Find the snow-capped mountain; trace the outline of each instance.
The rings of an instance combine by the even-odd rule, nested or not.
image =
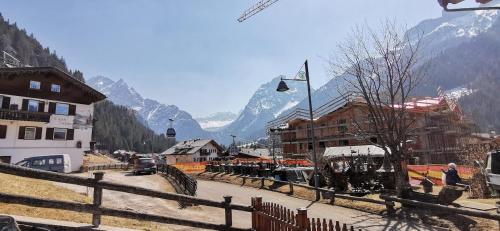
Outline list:
[[[238,115],[232,112],[217,112],[204,117],[195,118],[195,120],[199,123],[202,128],[208,131],[216,131],[227,125],[231,123],[236,119]]]
[[[425,20],[406,32],[414,42],[418,37],[422,37],[423,51],[426,58],[430,58],[447,49],[457,46],[462,43],[474,38],[481,34],[489,31],[497,20],[499,16],[497,10],[493,10],[489,11],[450,12],[443,11],[442,16],[438,18]],[[500,5],[500,0],[495,0],[485,5],[487,6]]]
[[[284,92],[277,92],[276,89],[280,81],[280,77],[276,77],[271,81],[260,86],[260,87],[254,94],[236,120],[222,129],[220,131],[221,139],[228,140],[231,133],[238,137],[243,138],[248,140],[263,137],[265,136],[265,126],[267,122],[275,118],[285,111],[295,106],[307,96],[307,87],[305,83],[301,82],[288,81],[287,84],[291,90]]]
[[[121,79],[116,82],[106,77],[101,76],[97,76],[87,80],[87,84],[106,95],[108,99],[117,104],[128,107],[137,111],[142,120],[153,130],[158,134],[165,133],[169,125],[169,118],[174,119],[173,125],[177,132],[176,138],[179,140],[198,138],[207,138],[211,135],[202,129],[196,120],[194,120],[190,114],[181,110],[176,105],[166,105],[154,100],[144,98],[125,82],[125,81]]]

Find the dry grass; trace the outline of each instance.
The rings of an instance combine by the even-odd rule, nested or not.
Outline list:
[[[83,161],[85,166],[87,166],[93,164],[113,164],[119,162],[105,155],[101,154],[86,154],[84,155],[84,159]]]
[[[9,194],[29,196],[47,199],[51,199],[84,203],[90,203],[91,199],[83,195],[62,187],[57,186],[50,182],[46,181],[32,179],[9,175],[0,173],[0,181],[1,183],[0,192]],[[69,221],[90,224],[91,222],[91,214],[80,213],[53,209],[39,208],[13,204],[0,203],[0,213],[49,219]],[[157,223],[140,221],[135,220],[103,216],[102,221],[102,225],[114,226],[146,230],[169,230],[168,228]]]

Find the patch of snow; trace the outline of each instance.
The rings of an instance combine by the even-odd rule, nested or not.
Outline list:
[[[276,118],[282,113],[285,111],[286,111],[294,107],[300,103],[300,101],[291,101],[289,102],[285,105],[285,106],[275,113],[274,114],[274,118]]]

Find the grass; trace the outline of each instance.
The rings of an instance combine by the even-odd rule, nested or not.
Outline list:
[[[103,154],[85,154],[84,156],[84,160],[83,160],[85,165],[94,164],[113,164],[119,162]]]
[[[56,185],[48,181],[37,180],[10,175],[0,173],[0,192],[8,194],[28,196],[46,199],[50,199],[75,202],[84,203],[91,203],[91,199],[86,196]],[[70,221],[74,222],[90,224],[92,215],[84,213],[52,209],[32,207],[22,205],[12,204],[0,203],[0,213],[7,214],[58,220]],[[147,230],[169,230],[168,228],[160,224],[152,222],[147,222],[121,218],[102,216],[102,225]]]

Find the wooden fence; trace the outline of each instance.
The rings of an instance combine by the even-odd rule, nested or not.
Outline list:
[[[254,230],[265,231],[354,231],[354,227],[352,226],[348,229],[346,224],[341,225],[339,221],[337,221],[315,218],[308,218],[307,209],[303,208],[297,210],[297,215],[289,209],[277,204],[269,202],[263,203],[261,196],[256,198],[252,198],[252,206],[254,210],[252,213],[252,227]]]
[[[194,196],[196,195],[197,187],[197,183],[196,179],[186,174],[174,166],[170,165],[162,164],[157,166],[159,172],[162,172],[172,177],[176,182],[178,186],[182,187],[187,195]]]
[[[397,202],[404,206],[411,206],[426,210],[442,213],[457,214],[498,221],[500,227],[500,206],[497,210],[497,213],[493,213],[481,211],[476,211],[468,209],[451,207],[443,205],[428,203],[420,201],[399,198],[394,196],[384,195],[380,195],[380,200],[341,194],[336,194],[334,190],[332,190],[321,188],[318,189],[325,200],[327,195],[330,200],[330,204],[334,204],[336,198],[344,199],[354,201],[359,201],[381,205],[385,205],[388,216],[394,215],[396,211],[395,207]],[[260,180],[261,184],[261,188],[264,188],[265,180],[268,180],[276,183],[287,184],[289,185],[289,192],[293,194],[294,187],[298,186],[312,190],[316,189],[308,185],[276,180],[269,178],[250,177],[242,176],[243,180],[247,179]]]
[[[94,172],[94,178],[87,178],[26,168],[8,164],[0,163],[0,172],[7,174],[30,178],[84,186],[94,188],[93,203],[91,204],[54,200],[0,193],[0,202],[18,204],[35,207],[39,207],[57,209],[92,214],[92,225],[97,228],[101,223],[101,216],[110,216],[162,223],[179,225],[197,228],[217,230],[232,230],[236,231],[251,230],[242,228],[232,227],[232,211],[236,210],[248,212],[252,212],[253,208],[250,206],[235,204],[231,202],[231,196],[224,196],[224,201],[217,201],[202,199],[190,196],[172,193],[168,193],[144,188],[103,181],[104,172]],[[103,192],[104,189],[164,199],[190,204],[202,205],[212,207],[224,209],[225,224],[216,224],[197,221],[190,219],[182,219],[173,217],[134,212],[134,211],[109,208],[102,206]]]
[[[129,164],[127,163],[115,163],[113,164],[102,164],[90,165],[85,168],[84,171],[91,171],[108,170],[119,169],[124,170],[128,170],[129,168]]]

